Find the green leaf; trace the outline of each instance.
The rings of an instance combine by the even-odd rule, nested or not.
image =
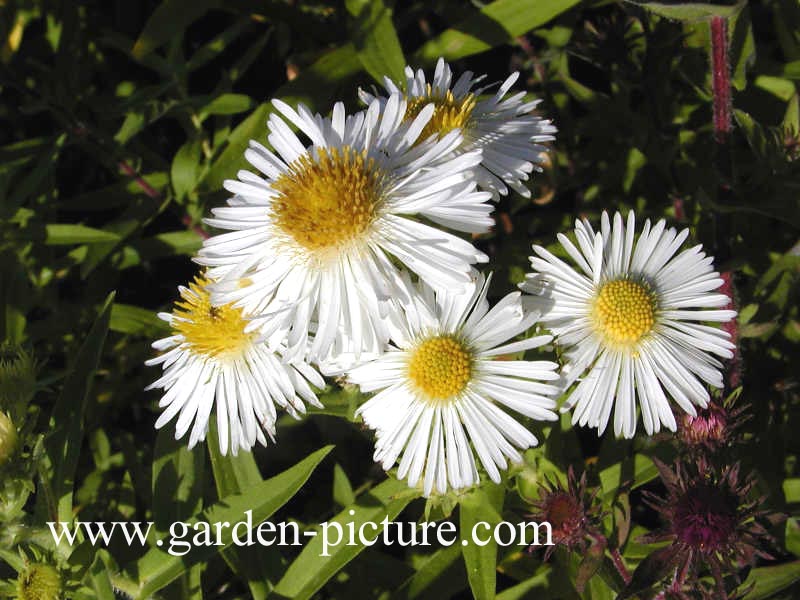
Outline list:
[[[763,600],[787,588],[800,580],[800,560],[775,566],[762,567],[751,570],[747,578],[740,588],[744,589],[753,586],[749,593],[745,596],[745,600]]]
[[[534,589],[547,586],[550,572],[549,569],[505,590],[496,596],[496,600],[523,600],[527,598],[539,597],[531,594]]]
[[[664,0],[660,1],[636,0],[626,0],[627,2],[646,9],[660,16],[675,20],[696,21],[716,16],[729,18],[737,15],[746,4],[746,0],[721,0],[714,2],[681,2]]]
[[[114,588],[110,577],[111,569],[104,559],[107,552],[101,550],[96,553],[93,562],[88,570],[86,578],[94,591],[97,598],[114,598]]]
[[[155,526],[155,534],[160,538],[167,534],[172,523],[185,520],[202,511],[205,469],[205,456],[203,452],[189,450],[185,441],[174,439],[173,431],[168,427],[160,430],[157,435],[152,468],[152,493],[153,519]],[[201,575],[202,565],[196,564],[181,575],[180,588],[184,597],[189,597],[191,588],[196,587]]]
[[[285,471],[241,493],[228,496],[204,510],[201,514],[187,522],[191,526],[199,523],[210,524],[225,522],[236,523],[244,520],[246,511],[252,511],[252,521],[255,525],[267,519],[297,493],[315,469],[333,447],[327,445]],[[166,586],[193,565],[207,560],[222,549],[233,544],[232,528],[221,528],[220,546],[194,545],[184,556],[173,556],[160,547],[153,548],[133,564],[124,570],[136,577],[140,583],[137,598],[144,599]]]
[[[112,307],[110,322],[109,327],[112,331],[123,333],[141,335],[154,337],[169,332],[169,325],[164,321],[158,318],[154,311],[127,304],[115,303]]]
[[[149,17],[131,52],[134,58],[140,60],[163,44],[182,35],[184,30],[195,20],[219,4],[219,0],[164,0]]]
[[[324,547],[324,532],[319,532],[307,545],[289,567],[275,588],[275,593],[298,600],[309,598],[331,578],[366,548],[356,537],[354,546],[343,543]],[[329,529],[329,541],[333,541],[339,526],[343,536],[347,535],[347,525],[352,522],[356,532],[366,521],[378,525],[377,531],[369,527],[364,529],[364,535],[371,539],[380,534],[383,529],[381,522],[386,518],[391,521],[414,499],[419,496],[419,491],[408,488],[405,482],[394,479],[388,479],[360,497],[356,501],[327,522]],[[350,540],[344,536],[342,540]]]
[[[460,500],[460,528],[462,540],[462,553],[472,594],[476,600],[492,600],[496,594],[497,543],[493,536],[489,536],[486,532],[492,532],[502,520],[501,515],[505,491],[504,486],[497,484],[493,484],[477,489]],[[489,524],[489,528],[481,524],[483,539],[490,538],[486,545],[478,545],[470,536],[480,522]]]
[[[431,63],[441,57],[451,60],[479,53],[510,42],[516,37],[545,24],[557,16],[578,4],[580,0],[552,0],[545,2],[532,2],[528,0],[498,0],[485,6],[478,12],[458,23],[435,38],[425,43],[415,54],[415,60]]]
[[[176,153],[173,159],[170,172],[172,184],[178,202],[195,189],[198,179],[200,171],[201,141],[197,138],[185,142]]]
[[[230,93],[217,96],[209,103],[200,109],[199,114],[201,119],[208,115],[229,115],[238,114],[252,109],[254,105],[254,101],[251,97],[244,94],[237,94]]]
[[[233,572],[246,581],[254,600],[266,598],[273,589],[276,574],[283,570],[280,551],[275,547],[240,547],[233,545],[223,550],[222,556]],[[219,441],[216,423],[211,420],[207,441],[218,497],[222,498],[229,495],[241,493],[261,483],[263,479],[252,452],[242,452],[237,455],[222,455],[219,451]]]
[[[462,553],[458,543],[450,546],[446,546],[433,553],[418,569],[415,574],[405,581],[400,587],[396,596],[405,600],[411,600],[421,596],[429,598],[436,597],[449,597],[453,594],[445,593],[437,587],[437,582],[446,586],[456,584],[463,579],[463,572],[457,573],[457,576],[446,577],[454,567],[460,567],[462,563],[461,559]]]
[[[118,234],[101,230],[86,226],[75,224],[47,224],[46,229],[45,245],[68,245],[89,243],[110,242],[117,242],[120,238]]]
[[[356,498],[351,484],[343,468],[338,463],[334,466],[333,485],[333,500],[340,506],[347,506],[355,502]]]
[[[181,230],[161,234],[145,239],[132,242],[131,246],[140,254],[142,259],[151,259],[165,256],[184,255],[193,255],[202,245],[202,238],[194,230]]]
[[[2,311],[0,315],[0,340],[7,340],[13,343],[18,343],[24,340],[25,333],[27,308],[31,297],[30,286],[24,269],[16,254],[9,250],[0,253],[0,307]]]
[[[168,531],[171,522],[186,520],[202,510],[202,504],[204,480],[205,456],[203,452],[189,450],[185,440],[175,440],[172,428],[166,427],[159,430],[156,440],[152,470],[152,479],[153,517],[156,533],[162,536]]]
[[[355,18],[353,39],[359,59],[368,73],[379,83],[383,84],[383,77],[387,76],[396,81],[404,81],[404,70],[406,63],[398,36],[392,21],[391,12],[385,5],[383,0],[346,0],[345,4],[350,14]]]
[[[790,518],[786,520],[785,529],[785,545],[787,550],[796,556],[800,557],[800,524],[796,518]]]
[[[79,351],[53,409],[50,419],[49,427],[52,433],[45,441],[46,460],[49,484],[49,494],[42,495],[44,501],[48,503],[46,514],[40,514],[41,520],[71,522],[73,517],[73,499],[74,477],[84,433],[83,429],[84,419],[88,406],[93,377],[99,362],[108,329],[114,296],[113,291],[107,298]]]
[[[788,478],[783,481],[783,490],[785,497],[786,503],[795,503],[800,502],[800,478]]]
[[[599,475],[602,490],[606,499],[610,499],[615,496],[619,487],[630,482],[632,490],[658,477],[658,470],[650,458],[642,454],[636,454],[632,459],[628,458],[601,471]]]

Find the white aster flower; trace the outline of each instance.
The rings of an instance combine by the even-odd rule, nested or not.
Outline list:
[[[537,314],[523,312],[519,291],[506,296],[491,309],[486,299],[488,282],[475,273],[476,280],[466,293],[453,293],[423,285],[411,292],[400,327],[391,334],[396,346],[377,359],[354,368],[347,374],[350,381],[359,385],[363,392],[379,392],[356,410],[367,425],[375,430],[377,439],[374,458],[388,471],[402,454],[397,475],[414,487],[423,476],[423,489],[426,496],[435,488],[439,492],[470,486],[479,481],[473,450],[491,479],[500,482],[500,469],[507,469],[507,461],[520,462],[522,458],[518,450],[537,445],[537,438],[504,409],[510,409],[530,418],[549,421],[556,419],[554,397],[561,388],[542,382],[558,379],[556,363],[548,361],[494,360],[499,356],[541,346],[551,340],[551,336],[538,336],[511,343],[505,343],[535,324]]]
[[[269,338],[288,340],[288,357],[308,351],[310,359],[323,360],[346,346],[365,353],[382,351],[389,337],[384,321],[392,299],[398,293],[399,269],[393,258],[427,281],[457,287],[468,285],[470,265],[489,260],[468,241],[419,220],[419,216],[453,230],[473,233],[486,232],[493,223],[489,194],[477,192],[469,171],[480,161],[480,151],[452,157],[450,152],[462,142],[459,131],[417,145],[418,137],[435,111],[432,105],[422,109],[414,120],[405,121],[406,102],[396,94],[382,106],[374,101],[367,110],[347,118],[342,103],[337,103],[330,118],[313,115],[301,104],[296,111],[281,101],[272,101],[276,108],[312,141],[308,149],[277,115],[270,116],[268,138],[277,155],[253,140],[244,156],[264,177],[240,170],[238,181],[227,181],[224,187],[234,194],[227,207],[214,209],[208,224],[233,231],[207,239],[197,259],[217,282],[212,288],[213,303],[232,303],[261,318],[256,323]],[[316,331],[309,346],[309,329]]]
[[[705,408],[710,398],[703,382],[719,388],[723,385],[720,362],[712,355],[730,359],[734,346],[726,332],[703,322],[727,322],[735,316],[735,310],[719,310],[730,302],[725,294],[713,293],[723,282],[712,266],[713,258],[705,255],[700,244],[677,253],[690,232],[667,228],[664,219],[651,226],[649,219],[636,242],[634,212],[628,214],[627,227],[617,212],[612,224],[604,211],[599,232],[595,233],[588,221],[576,221],[577,246],[561,233],[557,239],[578,267],[574,268],[538,245],[531,260],[534,271],[520,287],[536,296],[531,305],[542,311],[542,319],[565,350],[567,364],[564,369],[566,387],[584,376],[561,410],[574,408],[573,423],[595,427],[604,432],[614,406],[614,429],[616,436],[633,437],[637,421],[635,401],[637,394],[646,433],[658,432],[662,425],[675,432],[676,424],[667,394],[686,412],[696,416],[694,404]]]
[[[527,198],[531,192],[524,183],[534,169],[539,170],[545,148],[540,142],[553,141],[556,128],[549,122],[531,113],[541,100],[524,102],[525,91],[505,97],[520,74],[516,71],[506,79],[491,97],[478,98],[494,85],[475,88],[486,76],[473,77],[473,72],[466,71],[453,84],[453,74],[448,64],[441,57],[437,63],[432,81],[427,83],[424,72],[407,66],[404,90],[388,77],[384,78],[384,86],[390,94],[405,93],[408,101],[405,117],[410,120],[431,101],[436,107],[433,117],[422,132],[421,140],[435,134],[442,136],[455,129],[463,131],[463,141],[456,152],[467,152],[477,149],[482,151],[482,163],[473,171],[479,187],[490,192],[495,200],[508,193],[508,186]],[[362,101],[370,104],[375,97],[364,90],[358,90]]]
[[[286,364],[260,340],[258,334],[246,332],[247,321],[240,310],[229,305],[212,306],[207,288],[210,282],[201,275],[186,287],[179,287],[181,298],[172,313],[160,313],[159,317],[171,324],[173,335],[153,343],[153,348],[164,353],[156,358],[146,361],[146,365],[162,364],[165,374],[146,389],[162,388],[165,392],[158,405],[164,410],[155,424],[156,428],[162,427],[178,415],[175,438],[181,439],[193,423],[188,445],[190,449],[206,436],[211,410],[215,407],[221,454],[237,454],[240,449],[249,450],[258,442],[266,446],[266,434],[272,439],[275,432],[276,404],[295,416],[306,411],[303,400],[315,406],[321,406],[309,384],[324,388],[324,380],[313,368],[303,363]]]

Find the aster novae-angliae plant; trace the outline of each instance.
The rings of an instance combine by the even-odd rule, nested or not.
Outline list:
[[[258,332],[247,331],[248,320],[241,310],[229,304],[216,306],[211,303],[208,287],[211,281],[204,275],[200,275],[187,287],[179,286],[180,298],[172,312],[158,315],[171,326],[172,335],[153,343],[153,348],[161,352],[159,356],[148,361],[147,365],[161,365],[165,373],[147,389],[161,388],[165,391],[158,405],[164,410],[156,422],[156,428],[162,427],[177,416],[175,439],[181,439],[191,427],[188,444],[190,449],[206,437],[211,411],[215,409],[220,451],[224,455],[229,451],[235,455],[241,450],[249,451],[257,442],[265,445],[275,434],[276,406],[285,409],[295,416],[305,412],[305,403],[321,406],[311,386],[324,387],[324,380],[312,367],[301,361],[287,363],[266,344]]]
[[[500,356],[538,348],[550,341],[551,337],[538,335],[510,341],[536,324],[538,314],[523,310],[519,293],[510,293],[492,307],[487,300],[489,280],[476,272],[467,293],[456,293],[444,288],[409,284],[410,301],[405,303],[392,338],[393,346],[381,357],[357,366],[346,374],[365,393],[377,392],[356,411],[377,436],[374,459],[389,471],[400,457],[397,476],[414,486],[422,479],[424,495],[471,486],[480,480],[474,453],[492,481],[500,482],[500,470],[507,468],[509,461],[517,463],[523,461],[519,450],[538,445],[538,440],[529,429],[507,413],[507,409],[536,420],[551,421],[556,419],[554,397],[561,390],[550,382],[558,378],[556,363],[545,360],[495,360]]]
[[[405,69],[406,81],[400,84],[385,76],[384,84],[388,94],[403,94],[408,101],[404,119],[411,120],[429,103],[433,103],[435,111],[422,133],[420,140],[432,135],[443,136],[456,129],[461,129],[463,140],[455,152],[462,153],[480,148],[482,158],[474,173],[479,187],[490,192],[495,200],[508,193],[508,187],[526,197],[530,197],[530,191],[525,184],[533,170],[539,170],[546,147],[541,144],[553,140],[556,129],[551,122],[533,114],[540,100],[524,101],[525,91],[508,94],[520,75],[516,71],[501,83],[475,87],[486,79],[486,75],[476,76],[468,70],[455,80],[450,66],[441,57],[437,62],[432,79],[428,82],[423,70],[414,71],[409,65]],[[372,102],[376,97],[361,89],[359,95],[366,104]]]
[[[619,212],[611,218],[603,212],[600,231],[595,232],[588,221],[575,221],[575,243],[562,233],[557,236],[574,267],[537,244],[530,262],[534,270],[520,287],[531,294],[531,306],[542,312],[542,321],[554,332],[556,344],[564,350],[564,386],[580,381],[570,393],[562,410],[574,409],[573,423],[604,431],[614,409],[614,434],[631,439],[637,429],[636,399],[641,410],[645,431],[651,435],[663,426],[675,432],[676,422],[668,397],[689,415],[696,415],[695,406],[705,407],[711,398],[706,386],[723,387],[720,358],[731,358],[733,346],[726,331],[703,322],[725,322],[735,317],[735,311],[719,308],[729,304],[728,296],[714,292],[723,282],[699,244],[679,252],[690,231],[670,228],[663,219],[652,225],[648,219],[637,239],[634,213],[630,211],[625,225]]]
[[[434,114],[434,105],[425,106],[411,121],[406,119],[407,101],[395,93],[382,106],[376,99],[365,111],[348,116],[340,102],[329,117],[313,116],[302,104],[295,110],[279,100],[273,102],[278,111],[311,141],[308,147],[277,114],[270,117],[268,138],[275,153],[253,140],[245,156],[261,175],[242,170],[237,181],[227,181],[225,187],[234,194],[226,207],[214,209],[209,224],[229,231],[206,240],[197,260],[208,267],[213,304],[234,304],[255,317],[250,327],[260,327],[265,338],[285,344],[287,358],[306,356],[321,362],[347,348],[356,355],[381,352],[389,338],[384,318],[393,305],[390,300],[402,292],[398,263],[431,284],[462,290],[469,284],[471,264],[488,261],[487,255],[446,229],[473,233],[486,232],[493,223],[488,193],[477,192],[469,171],[482,159],[478,150],[453,156],[452,151],[461,144],[462,135],[457,129],[440,138],[422,141],[420,136]]]

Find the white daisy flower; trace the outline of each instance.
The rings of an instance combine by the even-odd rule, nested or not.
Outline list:
[[[152,343],[153,348],[164,353],[146,362],[147,366],[161,364],[164,370],[163,376],[146,389],[162,388],[165,392],[158,405],[164,410],[155,424],[156,429],[162,427],[178,415],[175,438],[180,440],[192,425],[188,443],[190,449],[206,437],[211,410],[215,407],[220,450],[223,455],[230,451],[235,456],[239,450],[250,450],[257,442],[266,445],[266,435],[273,439],[275,432],[276,404],[295,416],[306,411],[304,401],[315,406],[321,406],[308,382],[321,389],[325,384],[321,376],[306,363],[286,364],[262,342],[257,334],[246,332],[247,321],[241,310],[230,305],[212,306],[208,290],[209,280],[200,275],[187,287],[179,286],[181,299],[172,313],[160,313],[159,317],[171,324],[173,335]]]
[[[630,438],[635,434],[637,420],[635,402],[637,394],[646,433],[658,432],[662,425],[675,432],[676,424],[667,394],[686,412],[696,416],[694,404],[705,408],[711,396],[703,383],[722,388],[721,364],[713,355],[731,359],[734,346],[726,332],[703,322],[727,322],[737,314],[733,310],[719,310],[730,302],[725,294],[713,293],[723,282],[712,266],[713,258],[705,255],[700,244],[677,253],[690,232],[667,228],[664,219],[651,226],[648,219],[638,240],[634,242],[635,213],[629,212],[626,226],[617,212],[611,225],[608,215],[603,212],[600,232],[595,233],[588,221],[576,221],[577,246],[561,233],[557,238],[577,266],[577,270],[538,245],[531,260],[534,271],[520,287],[535,295],[531,306],[542,311],[542,320],[556,336],[556,343],[565,348],[567,363],[564,369],[565,387],[584,376],[561,410],[575,409],[572,422],[597,428],[603,433],[614,405],[614,434]]]
[[[549,361],[494,360],[499,356],[542,346],[551,340],[551,336],[538,336],[511,343],[505,342],[531,328],[538,315],[523,311],[519,292],[509,294],[491,309],[486,299],[488,282],[475,273],[476,280],[466,293],[453,293],[440,288],[435,293],[427,284],[410,290],[411,302],[407,303],[401,325],[392,335],[395,346],[379,358],[351,369],[347,377],[364,392],[379,392],[356,410],[367,425],[376,431],[377,440],[374,458],[388,471],[401,455],[397,476],[414,487],[422,477],[426,497],[434,488],[440,493],[472,485],[480,481],[472,448],[491,479],[500,482],[500,469],[507,469],[507,459],[519,463],[522,459],[519,450],[537,445],[537,438],[504,409],[510,409],[535,420],[556,420],[554,397],[561,389],[544,381],[558,380],[557,364]]]
[[[406,101],[394,94],[382,108],[376,100],[367,110],[347,118],[342,103],[337,103],[330,118],[313,115],[301,104],[296,111],[277,99],[273,105],[312,141],[308,149],[279,116],[270,116],[268,138],[277,155],[253,140],[244,156],[264,177],[240,170],[238,181],[226,181],[225,188],[235,194],[227,207],[214,209],[208,224],[233,231],[207,239],[197,259],[217,282],[212,288],[213,303],[231,303],[261,317],[253,326],[261,326],[266,337],[288,340],[288,357],[294,357],[308,350],[310,358],[322,360],[346,345],[366,353],[383,351],[389,335],[384,321],[392,299],[398,292],[399,270],[396,260],[424,280],[461,288],[469,282],[470,265],[489,260],[469,242],[443,230],[444,226],[462,232],[485,233],[493,224],[489,194],[476,191],[469,172],[480,160],[479,150],[454,157],[450,153],[462,142],[459,131],[417,145],[417,139],[435,111],[433,105],[423,108],[414,120],[405,121]],[[313,343],[307,341],[311,322],[315,331]],[[419,221],[420,216],[442,228]]]
[[[408,100],[405,117],[412,120],[423,107],[432,102],[436,108],[433,116],[424,129],[420,139],[436,134],[442,136],[457,128],[463,132],[463,142],[457,149],[458,153],[481,149],[482,161],[474,171],[479,187],[490,192],[495,200],[508,193],[507,185],[525,197],[530,197],[530,191],[524,183],[534,169],[539,170],[545,148],[540,142],[553,141],[556,128],[549,122],[531,113],[541,100],[524,102],[525,91],[505,97],[519,76],[518,72],[513,73],[499,87],[493,96],[479,99],[482,94],[494,86],[473,87],[485,79],[485,75],[474,77],[472,72],[466,71],[453,84],[453,74],[448,64],[441,57],[437,63],[432,81],[428,83],[422,69],[415,71],[408,65],[405,70],[406,78],[404,89],[387,77],[383,81],[389,94],[405,93]],[[358,91],[363,102],[370,103],[376,97],[363,90]]]

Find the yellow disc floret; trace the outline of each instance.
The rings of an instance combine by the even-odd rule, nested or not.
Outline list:
[[[239,354],[251,344],[255,334],[245,332],[247,321],[242,315],[241,310],[229,304],[221,306],[212,306],[207,288],[209,281],[200,275],[189,285],[189,289],[181,292],[182,300],[177,302],[172,323],[173,330],[183,335],[191,351],[196,354],[208,357],[227,357]]]
[[[472,374],[472,353],[459,341],[453,337],[444,335],[430,338],[418,345],[412,353],[408,366],[408,376],[414,388],[429,401],[436,401],[447,400],[462,392],[469,382]]]
[[[602,285],[594,301],[591,313],[591,319],[596,332],[600,334],[608,345],[619,348],[631,348],[654,328],[657,308],[655,294],[647,284],[627,279],[611,280]]]
[[[273,203],[274,218],[277,226],[307,250],[316,251],[332,248],[351,242],[365,232],[376,218],[383,186],[384,174],[373,159],[368,159],[365,151],[359,152],[347,146],[342,148],[318,149],[316,158],[310,155],[304,155],[292,163],[287,171],[271,185],[278,194]]]
[[[470,93],[458,100],[449,90],[443,95],[433,93],[431,86],[428,83],[426,95],[408,98],[406,112],[404,117],[406,121],[413,120],[427,104],[433,103],[436,108],[433,115],[419,136],[417,141],[423,141],[435,133],[440,137],[457,128],[463,129],[468,126],[476,101],[474,95]]]

